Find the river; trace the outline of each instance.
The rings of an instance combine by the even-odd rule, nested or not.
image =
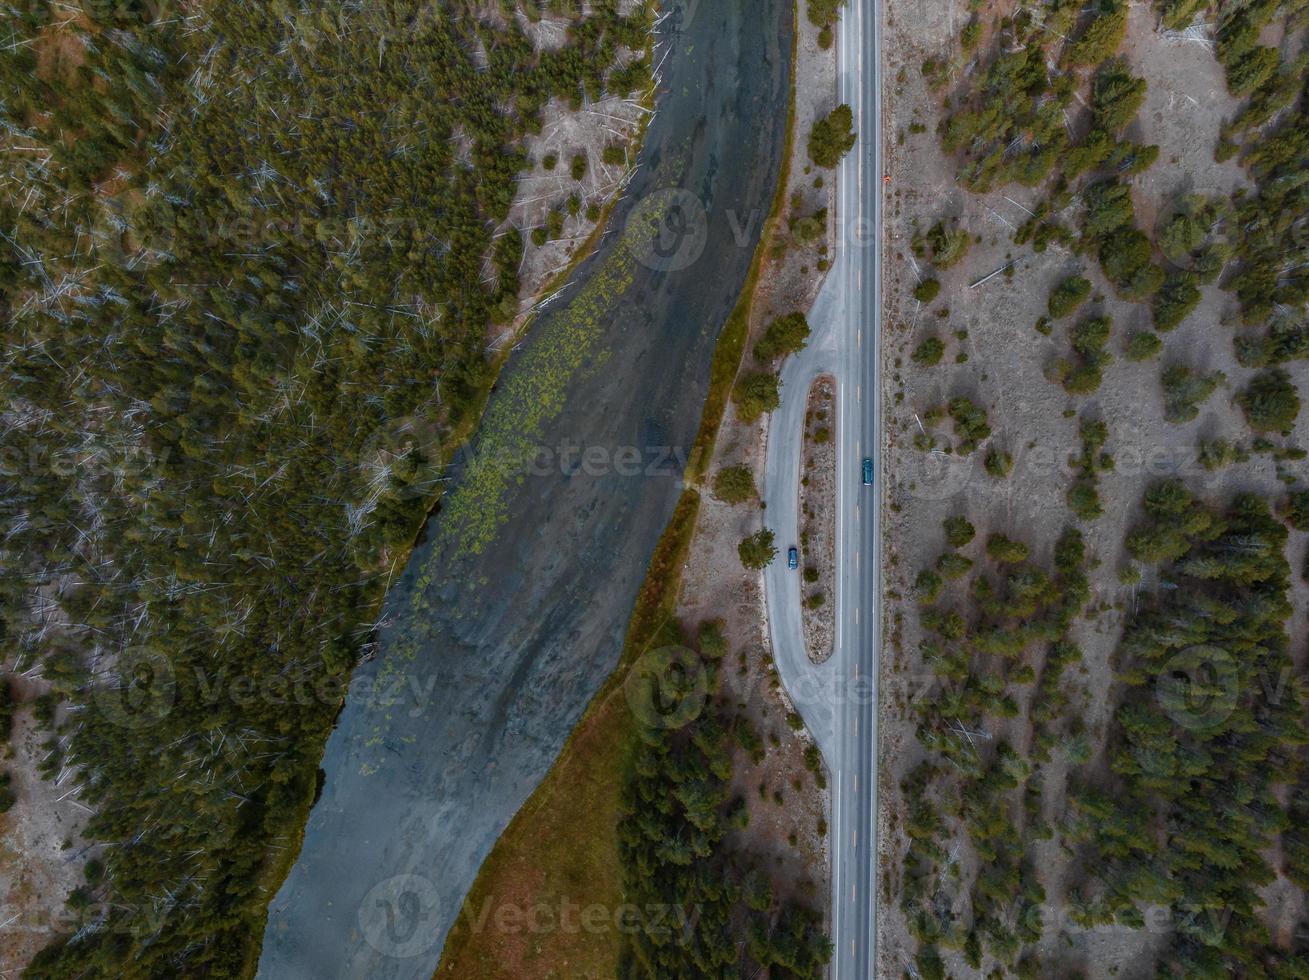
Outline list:
[[[786,122],[793,12],[790,0],[675,0],[656,51],[663,82],[636,175],[611,219],[611,232],[507,363],[468,453],[455,467],[442,507],[387,596],[377,655],[356,670],[345,707],[324,752],[324,787],[306,825],[302,852],[270,906],[258,974],[267,980],[346,978],[429,980],[465,894],[498,836],[544,776],[591,698],[616,665],[630,612],[654,547],[680,493],[682,468],[698,427],[715,340],[743,285],[778,176]]]

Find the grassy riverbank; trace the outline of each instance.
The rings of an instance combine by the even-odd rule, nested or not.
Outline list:
[[[449,937],[436,976],[475,980],[516,980],[527,976],[614,977],[619,947],[613,928],[571,928],[561,921],[567,910],[599,906],[611,912],[622,903],[617,831],[622,773],[628,768],[636,721],[623,694],[623,681],[631,664],[652,644],[673,612],[680,581],[680,571],[691,541],[700,502],[699,494],[690,488],[683,493],[657,547],[630,623],[620,665],[594,699],[545,780],[515,817],[484,864]],[[539,930],[515,924],[520,911],[548,925]]]

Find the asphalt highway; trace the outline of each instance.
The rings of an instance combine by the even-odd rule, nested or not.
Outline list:
[[[832,860],[833,980],[873,977],[876,965],[877,681],[881,634],[880,524],[881,508],[880,299],[883,178],[880,149],[880,10],[872,0],[852,0],[841,17],[838,34],[840,99],[853,109],[859,141],[841,165],[838,178],[837,243],[832,269],[809,317],[813,332],[807,349],[789,360],[782,373],[782,401],[770,424],[764,483],[769,519],[781,551],[799,541],[798,494],[804,415],[810,381],[820,373],[834,374],[838,383],[836,636],[833,656],[821,666],[809,663],[801,627],[799,574],[778,560],[764,572],[773,653],[785,688],[833,771]],[[861,463],[865,456],[874,460],[874,486],[862,485]]]

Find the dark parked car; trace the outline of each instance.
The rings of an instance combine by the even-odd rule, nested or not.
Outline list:
[[[788,549],[788,568],[793,569],[798,568],[798,551],[796,547],[793,546]]]

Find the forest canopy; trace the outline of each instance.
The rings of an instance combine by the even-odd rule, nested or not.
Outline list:
[[[77,708],[58,735],[56,755],[72,766],[82,801],[95,811],[86,833],[109,846],[76,940],[43,952],[31,972],[45,976],[158,976],[236,975],[244,971],[314,792],[315,768],[351,667],[367,648],[388,571],[404,557],[436,496],[441,465],[475,420],[496,370],[484,344],[488,326],[517,312],[523,230],[505,225],[526,145],[550,100],[575,108],[611,93],[640,95],[649,84],[650,9],[644,4],[622,17],[614,0],[598,0],[570,19],[563,46],[537,49],[526,30],[541,8],[379,0],[364,5],[210,4],[185,8],[141,3],[88,4],[75,21],[59,3],[27,3],[9,14],[10,42],[0,52],[5,181],[0,182],[0,312],[5,324],[6,458],[21,462],[4,470],[4,624],[21,669],[38,663],[59,697]],[[294,682],[309,698],[216,696],[199,681],[220,670],[257,693]],[[37,593],[55,600],[58,624],[33,618]]]

